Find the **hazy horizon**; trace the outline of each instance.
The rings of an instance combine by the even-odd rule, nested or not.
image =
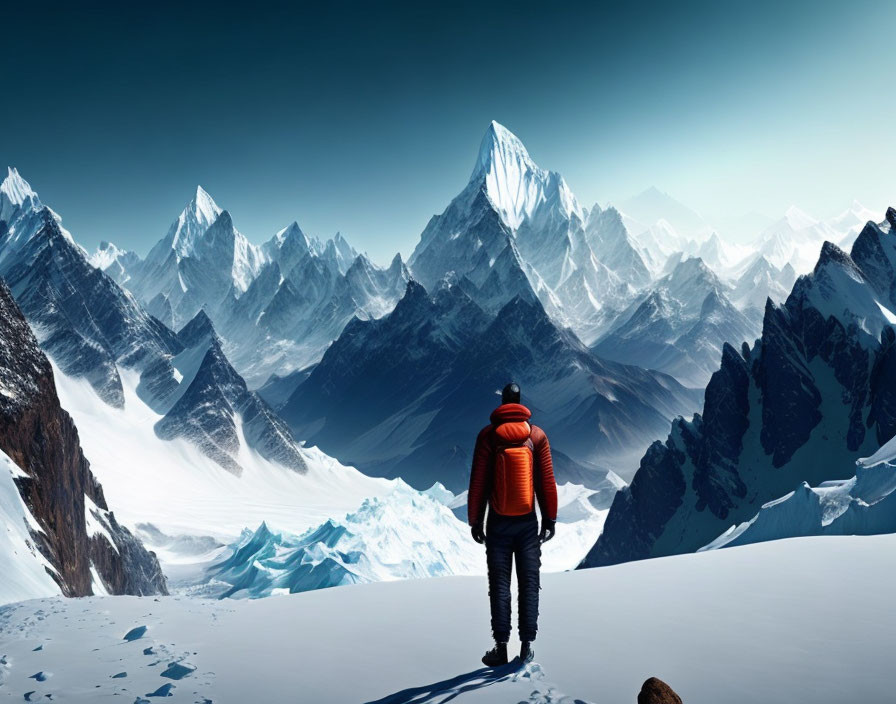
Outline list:
[[[653,186],[691,208],[735,242],[750,239],[726,230],[725,221],[756,212],[775,220],[792,204],[822,220],[837,215],[855,199],[879,214],[896,201],[896,180],[889,166],[896,156],[890,125],[892,59],[869,37],[896,17],[896,6],[870,0],[860,3],[758,3],[739,7],[700,2],[671,7],[659,3],[648,12],[608,3],[570,5],[551,10],[532,4],[480,7],[471,3],[434,8],[411,4],[257,8],[249,17],[221,8],[59,8],[14,6],[7,14],[11,26],[40,28],[39,45],[28,30],[12,33],[0,51],[9,75],[17,79],[0,122],[3,162],[16,167],[89,250],[105,239],[144,255],[165,232],[200,184],[233,215],[236,226],[253,242],[262,242],[295,219],[308,234],[327,239],[340,231],[354,246],[383,264],[397,251],[408,257],[427,222],[463,188],[474,165],[480,139],[492,118],[516,133],[540,167],[562,173],[583,206],[617,204]]]

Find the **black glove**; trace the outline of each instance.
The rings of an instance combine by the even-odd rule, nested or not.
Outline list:
[[[477,543],[482,544],[485,542],[485,535],[483,525],[481,522],[471,527],[471,534],[473,538]]]
[[[547,518],[543,518],[539,539],[542,544],[552,539],[555,534],[555,521]]]

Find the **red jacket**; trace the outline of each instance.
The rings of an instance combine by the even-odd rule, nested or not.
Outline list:
[[[502,423],[528,421],[532,413],[522,404],[502,404],[490,416],[491,423],[479,432],[474,451],[468,495],[468,522],[472,526],[483,522],[492,487],[492,473],[494,446],[494,428]],[[530,436],[533,446],[535,492],[542,516],[551,520],[556,520],[557,512],[557,491],[548,439],[543,430],[532,424]]]

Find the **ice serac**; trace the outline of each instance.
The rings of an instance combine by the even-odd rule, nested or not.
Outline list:
[[[889,441],[870,457],[861,458],[856,461],[855,476],[847,480],[827,481],[814,488],[804,482],[787,495],[764,504],[752,519],[731,528],[702,549],[716,549],[786,538],[825,535],[870,535],[896,532],[896,438]]]
[[[761,336],[752,347],[744,343],[740,353],[726,344],[720,369],[711,378],[704,399],[704,411],[691,422],[676,421],[665,443],[656,443],[644,457],[631,485],[616,495],[603,533],[583,564],[595,566],[698,550],[735,525],[750,521],[766,503],[784,495],[801,485],[817,486],[829,481],[848,479],[857,458],[868,455],[896,434],[896,339],[893,310],[896,285],[896,238],[892,230],[896,214],[891,208],[885,221],[866,225],[848,254],[829,242],[824,244],[813,272],[798,279],[784,305],[767,301]]]
[[[224,559],[210,567],[206,576],[208,586],[205,592],[224,598],[256,598],[284,592],[294,593],[349,584],[478,573],[482,570],[481,555],[469,538],[466,525],[455,518],[450,509],[428,496],[414,490],[399,480],[391,491],[382,496],[365,500],[358,509],[339,519],[329,519],[299,537],[272,531],[265,523],[253,532],[247,531]]]
[[[32,539],[51,568],[50,574],[65,596],[86,596],[98,591],[116,594],[166,594],[166,583],[157,561],[128,530],[118,523],[106,504],[102,488],[94,477],[80,448],[77,430],[69,415],[60,407],[51,366],[6,285],[0,281],[0,449],[19,469],[15,482],[23,500],[36,524],[31,531]],[[4,569],[17,570],[19,561],[11,558]]]
[[[177,388],[167,397],[170,405],[155,426],[156,434],[163,439],[186,438],[228,471],[238,474],[242,471],[242,457],[246,451],[255,451],[264,458],[299,472],[307,469],[299,448],[288,427],[257,394],[248,390],[245,382],[229,363],[221,347],[221,343],[208,316],[201,309],[177,335],[184,350],[170,361],[180,378]]]
[[[520,383],[537,419],[567,459],[558,462],[560,478],[596,486],[605,478],[607,466],[625,465],[632,448],[645,447],[675,415],[692,411],[698,397],[666,375],[598,359],[571,333],[556,326],[535,296],[516,297],[494,314],[483,309],[460,284],[442,284],[432,296],[414,280],[393,312],[378,321],[353,321],[280,410],[297,433],[341,460],[382,476],[402,478],[421,490],[439,481],[453,491],[462,491],[467,483],[473,440],[500,399],[491,392],[504,386],[511,377]]]
[[[501,261],[501,254],[511,247],[516,254],[523,277],[514,279],[514,286],[500,292],[499,306],[531,289],[556,321],[572,327],[584,340],[592,338],[606,308],[618,308],[634,294],[630,279],[638,279],[639,273],[626,266],[625,254],[608,251],[606,256],[621,268],[615,271],[602,261],[603,253],[594,250],[585,231],[587,212],[579,205],[563,177],[536,165],[519,139],[504,127],[493,121],[486,131],[468,184],[441,214],[432,217],[409,261],[411,272],[430,290],[446,276],[474,281],[478,286],[489,277],[489,271]],[[603,246],[602,237],[607,237],[609,251],[614,249],[618,233],[607,232],[590,238],[595,245]]]

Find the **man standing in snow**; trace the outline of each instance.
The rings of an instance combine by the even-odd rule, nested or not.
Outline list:
[[[511,382],[502,391],[502,403],[491,415],[491,423],[479,433],[474,452],[468,496],[468,518],[474,540],[486,545],[492,629],[495,645],[481,660],[486,666],[495,667],[508,663],[507,648],[511,627],[511,600],[510,585],[512,565],[515,559],[518,582],[519,634],[521,644],[520,659],[525,662],[532,659],[531,643],[535,640],[537,629],[541,544],[554,537],[557,511],[557,491],[549,443],[544,431],[528,423],[532,413],[520,403],[520,387]],[[535,509],[536,499],[540,510],[542,523],[540,532]],[[485,524],[486,506],[489,518]]]

